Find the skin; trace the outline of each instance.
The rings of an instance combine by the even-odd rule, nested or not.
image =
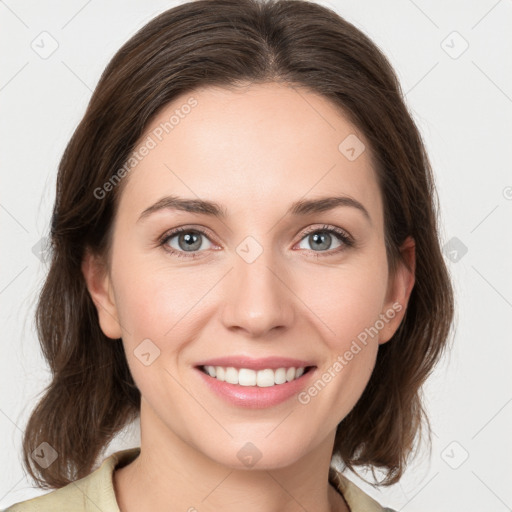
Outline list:
[[[336,427],[358,401],[373,371],[379,345],[390,340],[402,320],[414,281],[414,242],[409,238],[401,250],[412,271],[402,264],[394,276],[389,276],[384,241],[383,205],[367,140],[328,100],[318,94],[270,82],[238,89],[206,88],[173,100],[152,122],[143,138],[193,96],[199,104],[127,175],[115,220],[110,268],[104,273],[101,260],[88,252],[81,266],[104,333],[111,338],[122,338],[129,367],[141,394],[141,454],[134,462],[114,472],[116,496],[122,512],[186,510],[238,512],[242,503],[245,511],[349,511],[344,500],[327,481]],[[301,404],[294,398],[271,408],[252,410],[228,404],[206,387],[192,367],[203,359],[238,354],[260,357],[277,355],[315,360],[319,378],[350,346],[352,341],[397,303],[403,307],[308,404]],[[201,214],[164,209],[136,222],[142,211],[167,195],[213,200],[225,206],[228,215],[223,221]],[[346,206],[304,217],[284,215],[292,201],[344,194],[361,202],[370,214],[370,223],[357,208]],[[178,226],[208,230],[195,259],[170,255],[157,239]],[[318,248],[311,236],[303,235],[307,227],[337,226],[352,235],[357,245],[349,248],[333,234],[330,246]],[[339,143],[354,133],[367,148],[356,160],[350,162],[338,149]],[[235,250],[249,234],[259,243],[264,252],[250,265]],[[146,337],[160,349],[160,355],[147,367],[133,353]],[[245,467],[236,454],[248,441],[254,444],[263,456],[252,468]],[[185,252],[186,245],[177,234],[166,246]]]

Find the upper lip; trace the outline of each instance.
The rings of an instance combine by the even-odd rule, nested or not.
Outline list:
[[[221,357],[202,361],[196,364],[196,366],[216,366],[227,367],[244,368],[256,370],[286,368],[293,367],[298,368],[302,367],[315,366],[313,362],[309,361],[285,357],[268,357],[255,359],[247,356],[231,356],[227,357]]]

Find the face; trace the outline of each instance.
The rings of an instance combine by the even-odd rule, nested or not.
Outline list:
[[[413,280],[402,267],[395,276],[389,276],[384,241],[383,205],[367,140],[326,98],[301,89],[268,83],[235,90],[205,88],[176,99],[157,115],[139,142],[150,149],[126,177],[115,220],[110,273],[94,281],[91,260],[84,261],[83,271],[98,309],[102,331],[111,338],[122,338],[128,363],[143,400],[141,420],[157,436],[179,439],[192,448],[227,467],[244,467],[240,451],[249,441],[262,455],[260,467],[281,467],[296,461],[328,439],[332,440],[337,426],[358,401],[373,371],[379,345],[389,340],[402,319]],[[289,382],[266,387],[267,379],[282,380],[283,371],[261,373],[260,386],[223,383],[197,368],[198,364],[230,356],[252,359],[292,358],[298,362],[266,361],[261,368],[313,367],[297,378],[287,369]],[[175,206],[149,208],[168,196],[193,201],[212,201],[224,215],[212,215],[213,208],[183,210]],[[292,204],[341,197],[334,208],[292,208]],[[258,378],[258,371],[229,372],[230,378]],[[178,109],[172,128],[165,124]],[[242,362],[219,365],[246,368]]]

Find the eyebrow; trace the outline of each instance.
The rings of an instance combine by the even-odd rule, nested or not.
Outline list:
[[[154,204],[143,211],[139,217],[138,222],[149,216],[153,213],[164,209],[183,211],[191,213],[201,214],[223,219],[227,218],[227,210],[223,206],[216,202],[207,200],[182,198],[177,196],[167,196],[162,198]],[[292,204],[286,213],[295,216],[304,216],[332,210],[339,207],[353,207],[360,211],[368,221],[372,224],[371,218],[366,208],[358,201],[348,196],[332,196],[314,199],[302,199],[297,201]]]

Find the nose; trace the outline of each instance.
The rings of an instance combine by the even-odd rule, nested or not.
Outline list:
[[[272,256],[270,250],[261,253],[254,261],[246,260],[242,257],[236,256],[233,268],[224,283],[224,289],[225,305],[222,312],[222,320],[226,328],[232,331],[237,331],[245,332],[247,336],[255,338],[265,337],[274,330],[276,334],[293,325],[295,312],[294,303],[297,299],[294,294],[285,270]]]

